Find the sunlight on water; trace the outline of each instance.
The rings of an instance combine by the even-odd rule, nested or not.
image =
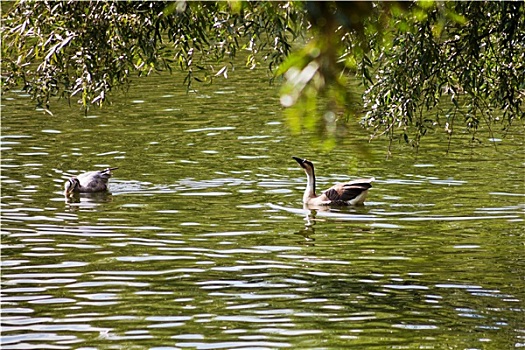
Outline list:
[[[327,154],[318,152],[305,138],[289,135],[278,105],[277,88],[258,80],[248,71],[240,78],[228,80],[229,86],[203,86],[190,93],[174,91],[171,77],[149,77],[110,107],[86,115],[57,101],[54,117],[35,111],[26,95],[11,91],[3,100],[2,139],[2,349],[87,348],[216,349],[247,348],[440,348],[442,343],[451,348],[508,348],[524,346],[524,285],[523,234],[525,184],[523,180],[523,142],[522,130],[498,140],[498,147],[458,148],[445,157],[447,143],[431,137],[416,157],[407,147],[386,162],[382,140],[370,143],[371,157],[354,152],[353,142],[367,142],[358,138]],[[301,153],[315,162],[319,189],[362,175],[377,177],[365,206],[309,209],[300,204],[305,184],[304,173],[290,157]],[[86,194],[67,202],[62,195],[64,181],[75,174],[111,166],[119,166],[110,182],[110,193]]]

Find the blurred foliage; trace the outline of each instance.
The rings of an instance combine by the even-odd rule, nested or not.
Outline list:
[[[525,11],[523,2],[347,2],[325,1],[285,2],[188,2],[179,0],[174,2],[93,1],[15,2],[2,19],[2,89],[20,85],[33,96],[41,107],[48,109],[52,96],[75,98],[85,107],[106,102],[111,91],[128,85],[134,75],[146,75],[156,71],[178,69],[185,72],[184,84],[188,89],[196,82],[211,82],[215,76],[227,77],[234,66],[234,58],[243,56],[247,67],[254,68],[264,61],[276,77],[283,77],[281,99],[291,129],[298,133],[304,128],[314,132],[327,148],[333,146],[337,137],[345,137],[348,122],[360,118],[364,126],[373,131],[373,136],[387,135],[391,140],[400,139],[416,147],[428,130],[442,129],[451,137],[458,124],[473,132],[481,125],[490,126],[498,120],[505,127],[524,116],[523,100],[525,96]],[[356,96],[350,87],[356,75],[364,86],[364,96]]]

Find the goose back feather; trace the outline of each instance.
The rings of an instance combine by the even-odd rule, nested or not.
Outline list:
[[[111,168],[107,168],[103,170],[97,171],[92,171],[81,174],[66,181],[65,186],[65,190],[64,194],[67,196],[73,193],[87,193],[100,192],[107,191],[108,187],[108,182],[112,175],[112,171],[118,169],[118,167],[113,167]]]

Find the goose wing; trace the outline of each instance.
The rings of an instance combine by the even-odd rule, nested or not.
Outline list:
[[[369,179],[360,179],[345,183],[337,184],[326,190],[323,194],[329,201],[334,202],[347,203],[360,196],[364,192],[372,187],[371,182],[375,179],[373,178]]]
[[[92,192],[104,191],[107,190],[107,184],[109,179],[112,175],[111,171],[119,168],[114,167],[112,168],[107,168],[103,170],[99,171],[92,171],[79,175],[78,178],[82,187],[85,191]]]

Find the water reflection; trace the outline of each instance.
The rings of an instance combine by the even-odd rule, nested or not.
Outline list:
[[[70,207],[74,206],[74,204],[81,204],[85,207],[94,207],[96,204],[101,203],[109,202],[113,200],[112,194],[109,192],[99,192],[97,193],[76,193],[64,198],[65,203],[69,204]]]
[[[480,149],[474,158],[471,150],[459,150],[448,159],[432,155],[442,146],[437,139],[430,154],[422,152],[417,162],[410,154],[385,163],[382,144],[371,144],[372,152],[381,155],[376,159],[350,158],[350,143],[325,156],[331,166],[319,180],[319,186],[327,187],[357,170],[345,164],[359,161],[359,172],[378,176],[364,207],[304,208],[301,202],[304,178],[289,161],[291,154],[315,152],[305,139],[289,136],[272,99],[274,88],[247,78],[219,94],[210,87],[188,94],[176,94],[171,83],[154,80],[114,106],[85,117],[66,106],[58,107],[55,117],[36,115],[26,98],[16,95],[6,103],[2,125],[2,349],[142,347],[259,348],[431,347],[444,343],[454,348],[483,348],[488,342],[496,348],[523,346],[523,280],[523,259],[524,183],[519,181],[524,167],[514,161],[523,149],[523,135],[516,134],[513,147],[506,143],[512,136],[499,143],[497,158],[492,148]],[[117,164],[120,170],[110,181],[110,193],[82,195],[67,203],[61,193],[64,179],[79,170],[107,166]],[[506,188],[495,190],[493,169]]]

